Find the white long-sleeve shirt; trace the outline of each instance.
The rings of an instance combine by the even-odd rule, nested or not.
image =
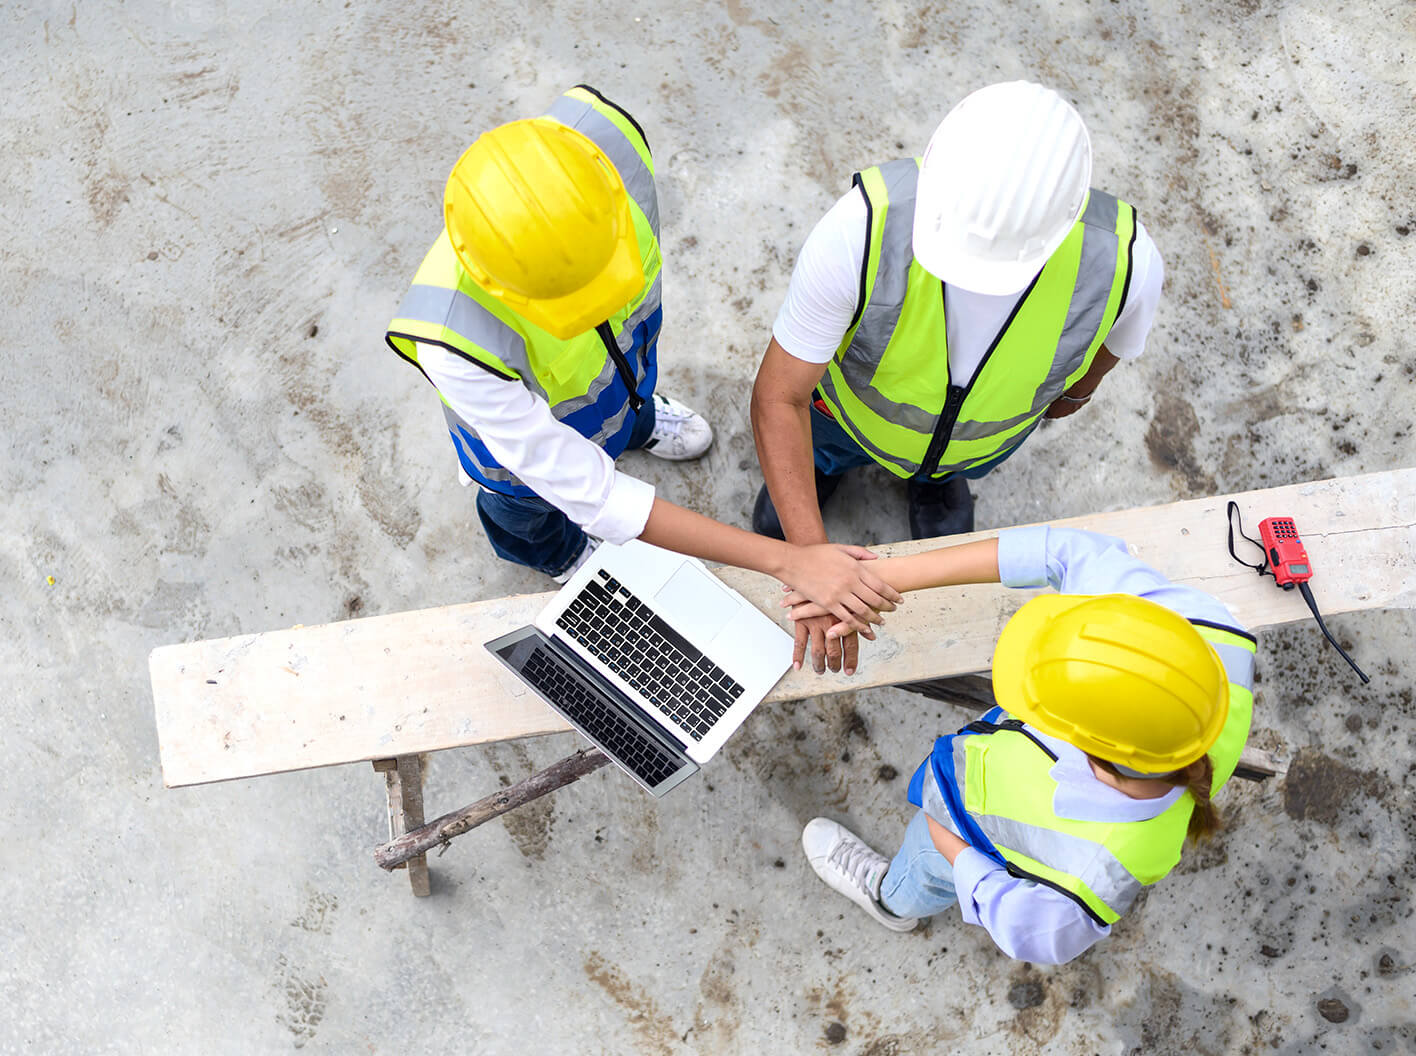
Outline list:
[[[1044,526],[1008,529],[998,536],[999,580],[1012,588],[1050,585],[1060,592],[1072,594],[1126,593],[1146,598],[1187,617],[1242,630],[1241,625],[1224,604],[1198,590],[1170,582],[1161,573],[1133,557],[1121,540],[1085,531]],[[1074,958],[1110,932],[1110,927],[1097,924],[1075,901],[1048,887],[1010,874],[982,852],[966,847],[953,862],[953,880],[964,922],[983,926],[1003,952],[1019,960],[1058,965]],[[1059,816],[1098,822],[1145,821],[1164,812],[1184,793],[1178,788],[1157,799],[1134,799],[1098,780],[1080,749],[1028,726],[1028,730],[1042,740],[1058,757],[1049,774],[1058,784],[1052,807]],[[953,829],[947,818],[938,818],[939,822]]]
[[[828,363],[840,344],[856,311],[867,228],[867,210],[863,193],[857,186],[841,198],[819,221],[806,240],[796,262],[785,299],[772,331],[782,349],[808,363]],[[1018,301],[1019,294],[996,296],[970,292],[950,284],[945,287],[948,356],[951,378],[970,378]],[[1124,361],[1141,355],[1160,299],[1164,274],[1163,262],[1153,241],[1139,221],[1132,253],[1132,272],[1127,301],[1104,342],[1108,351]]]
[[[591,535],[618,544],[640,536],[647,522],[655,495],[654,486],[615,469],[615,463],[601,447],[556,419],[549,405],[517,381],[501,378],[440,346],[418,342],[418,362],[454,411],[477,430],[478,436],[499,463]],[[464,485],[473,481],[463,472]]]

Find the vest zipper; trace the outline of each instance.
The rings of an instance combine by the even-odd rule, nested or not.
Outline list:
[[[608,321],[597,325],[596,330],[615,364],[617,371],[627,388],[630,409],[637,414],[643,406],[644,400],[638,395],[636,376],[627,359],[619,347],[617,341]]]
[[[982,358],[966,386],[961,387],[951,382],[948,387],[945,402],[938,419],[920,471],[921,476],[931,478],[935,476],[940,459],[946,450],[963,404],[996,349],[1040,277],[1040,270],[1023,292]],[[945,351],[947,369],[947,323],[946,284],[941,281],[941,305],[944,316]]]

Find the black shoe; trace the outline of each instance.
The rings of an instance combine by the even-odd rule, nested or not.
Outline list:
[[[973,532],[974,528],[974,503],[964,476],[956,474],[941,482],[917,480],[908,481],[908,515],[912,539],[922,539]]]
[[[780,540],[784,540],[784,532],[765,483],[760,489],[755,502],[752,518],[753,532]],[[826,503],[837,488],[844,474],[828,475],[815,468],[815,479],[818,508],[823,510]]]

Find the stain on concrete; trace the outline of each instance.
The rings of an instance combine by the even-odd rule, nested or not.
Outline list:
[[[1194,449],[1195,438],[1201,434],[1201,426],[1192,404],[1178,393],[1162,390],[1155,395],[1153,418],[1144,440],[1152,463],[1159,469],[1176,474],[1184,484],[1179,497],[1189,497],[1201,494],[1212,494],[1215,490],[1214,480],[1201,466]]]
[[[271,489],[271,501],[275,510],[286,515],[297,524],[312,532],[324,532],[333,522],[333,508],[323,487],[317,480],[309,479],[291,487],[277,485]]]
[[[1042,976],[1030,964],[1022,963],[1009,977],[1005,1000],[1016,1013],[1011,1020],[1005,1021],[1009,1033],[1017,1039],[1014,1045],[1020,1045],[1024,1039],[1036,1046],[1044,1045],[1057,1034],[1061,1022],[1070,1004],[1061,997],[1063,991],[1055,988],[1055,978]]]
[[[191,582],[174,582],[158,579],[132,618],[142,626],[163,629],[165,633],[177,636],[188,634],[198,637],[210,617],[202,584]]]
[[[324,1017],[327,1005],[327,983],[323,977],[293,964],[282,954],[277,957],[274,985],[283,998],[284,1006],[276,1017],[276,1022],[291,1032],[293,1047],[298,1049],[314,1039],[317,1029]]]
[[[1116,1027],[1128,1056],[1192,1056],[1196,1053],[1228,1053],[1234,1051],[1231,1044],[1236,1028],[1233,1010],[1238,999],[1219,990],[1207,992],[1188,986],[1175,975],[1158,967],[1143,965],[1134,996],[1117,1010]]]
[[[913,1044],[905,1035],[893,1034],[876,1038],[869,1042],[861,1051],[861,1056],[907,1056],[907,1054],[926,1051]]]
[[[730,933],[729,937],[713,954],[699,979],[699,991],[701,996],[696,1009],[689,1039],[694,1050],[712,1052],[731,1051],[735,1046],[741,1013],[737,988],[735,951],[742,945],[736,936]]]
[[[519,851],[528,861],[528,865],[543,859],[550,844],[555,815],[552,796],[543,796],[502,815],[499,820]],[[538,769],[533,763],[530,754],[522,744],[514,742],[497,746],[496,751],[489,753],[493,767],[503,788],[525,778]],[[506,761],[507,756],[511,757],[510,765]]]
[[[659,882],[672,882],[677,872],[659,855],[660,831],[658,813],[647,811],[638,818],[638,822],[633,828],[635,835],[635,841],[630,858],[630,864],[635,871],[647,875],[659,877]]]
[[[144,515],[153,515],[164,527],[162,539],[164,550],[200,557],[206,552],[212,527],[191,500],[191,489],[185,485],[180,487],[173,482],[166,473],[158,473],[156,482],[159,499],[154,500],[159,509],[142,511]]]
[[[926,53],[934,46],[958,47],[960,39],[960,31],[956,17],[951,17],[948,4],[927,3],[910,5],[900,11],[898,46],[905,51],[923,49]],[[904,156],[909,150],[904,144],[898,144],[897,148]]]
[[[1014,982],[1010,987],[1007,996],[1008,1003],[1016,1010],[1030,1009],[1042,1004],[1046,999],[1046,990],[1041,980],[1030,978]]]
[[[1374,771],[1361,771],[1345,765],[1315,749],[1303,749],[1292,760],[1284,780],[1283,798],[1284,810],[1294,820],[1309,820],[1328,826],[1335,825],[1344,812],[1360,800],[1371,799],[1385,803],[1389,786],[1385,778]]]
[[[1106,997],[1106,987],[1100,959],[1092,957],[1083,957],[1056,968],[1049,976],[1049,986],[1060,1002],[1065,1002],[1067,1008],[1075,1011],[1085,1009],[1101,1003]]]
[[[1222,867],[1228,862],[1229,858],[1225,845],[1222,830],[1211,838],[1200,842],[1187,841],[1183,850],[1181,860],[1170,875],[1188,875]],[[1222,825],[1225,814],[1222,804],[1218,807]]]
[[[332,934],[334,914],[339,904],[337,895],[331,893],[317,892],[310,895],[302,913],[290,922],[291,926],[307,932],[328,935]]]
[[[675,1049],[668,1039],[678,1039],[680,1034],[646,989],[629,978],[620,967],[609,962],[599,952],[591,952],[583,963],[584,975],[627,1013],[627,1023],[640,1041],[635,1051],[653,1056],[671,1056]]]
[[[1346,1023],[1352,1015],[1348,1003],[1339,997],[1330,996],[1319,999],[1316,1003],[1316,1008],[1319,1014],[1324,1020],[1336,1024]]]

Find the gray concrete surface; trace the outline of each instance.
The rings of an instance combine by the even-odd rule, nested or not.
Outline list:
[[[1264,636],[1254,741],[1294,759],[1288,779],[1227,794],[1228,832],[1151,893],[1104,944],[1061,970],[1017,965],[952,916],[906,937],[886,933],[818,883],[799,854],[799,826],[826,811],[891,849],[905,817],[904,782],[931,739],[960,715],[897,691],[861,692],[759,712],[695,785],[656,805],[608,771],[462,839],[434,865],[435,897],[416,901],[368,855],[384,826],[377,779],[362,765],[172,792],[161,787],[144,658],[155,645],[544,588],[540,578],[496,562],[478,531],[430,390],[380,344],[381,329],[438,227],[440,185],[451,162],[479,129],[543,109],[560,89],[587,80],[640,116],[658,158],[666,256],[665,386],[712,414],[719,442],[697,468],[625,460],[674,499],[743,524],[759,481],[746,412],[749,384],[802,237],[858,167],[920,149],[951,101],[991,79],[1033,76],[1076,100],[1094,134],[1097,182],[1136,203],[1168,262],[1167,294],[1150,349],[1081,414],[1051,426],[977,489],[980,524],[999,525],[1413,464],[1416,19],[1403,0],[988,3],[836,2],[360,4],[133,0],[124,4],[6,4],[0,11],[3,268],[0,667],[6,686],[0,1052],[53,1053],[415,1052],[1278,1053],[1416,1052],[1416,929],[1409,883],[1416,866],[1410,613],[1375,613],[1332,621],[1374,678],[1364,690],[1307,625]],[[433,757],[428,804],[449,810],[574,749],[566,736]],[[868,472],[843,488],[828,522],[839,538],[882,542],[905,534],[902,493]]]

